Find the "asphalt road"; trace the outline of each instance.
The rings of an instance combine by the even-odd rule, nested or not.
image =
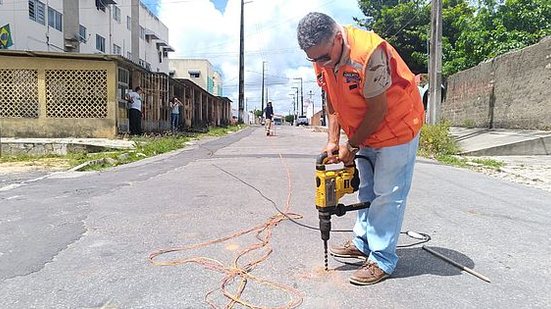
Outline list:
[[[242,289],[241,301],[259,307],[283,307],[296,301],[301,308],[551,308],[551,302],[551,204],[551,193],[507,182],[467,170],[444,166],[428,160],[418,160],[403,229],[427,233],[432,236],[429,247],[490,278],[492,283],[485,282],[429,254],[418,245],[399,249],[400,262],[392,278],[371,287],[359,287],[347,283],[356,266],[329,259],[330,272],[323,271],[323,248],[319,232],[302,227],[288,220],[276,222],[274,204],[294,217],[303,216],[296,221],[311,226],[319,224],[314,204],[314,159],[326,139],[326,135],[304,128],[278,126],[277,136],[266,137],[262,128],[250,128],[223,138],[201,142],[190,148],[101,172],[65,172],[0,190],[0,308],[209,308],[208,300],[220,308],[233,303],[219,291],[225,281],[229,294]],[[257,226],[264,229],[199,248],[162,255],[158,261],[204,257],[201,264],[194,263],[172,266],[155,266],[148,261],[148,256],[158,249],[186,246],[221,238]],[[350,229],[354,219],[354,213],[332,220],[334,229]],[[246,254],[233,264],[239,252],[259,242],[265,240],[265,246]],[[347,239],[349,233],[333,233],[330,241],[333,245]],[[240,275],[245,264],[249,269],[246,283],[231,275]],[[408,244],[414,241],[403,236],[399,243]],[[354,202],[354,196],[347,196],[341,201]],[[267,258],[257,263],[250,263],[266,254]],[[232,308],[245,308],[237,303]]]

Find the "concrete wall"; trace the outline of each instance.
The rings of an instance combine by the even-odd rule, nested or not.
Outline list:
[[[443,118],[451,121],[453,126],[467,126],[496,128],[529,129],[551,130],[551,37],[547,37],[539,43],[514,52],[507,53],[477,66],[450,76],[448,80],[447,95],[446,99],[442,105],[442,114]]]
[[[15,57],[3,57],[0,62],[0,77],[3,86],[0,90],[0,100],[4,108],[1,113],[7,114],[2,119],[2,132],[3,136],[24,137],[101,137],[112,138],[117,134],[116,127],[116,85],[117,67],[114,62],[71,59],[69,62],[63,59]],[[22,72],[37,72],[30,75],[37,77],[32,80],[26,79],[24,83],[19,80]],[[104,76],[104,80],[101,84],[97,79],[93,80],[95,76]],[[52,81],[49,86],[48,75]],[[35,111],[29,112],[29,108]],[[74,85],[71,89],[69,84]]]

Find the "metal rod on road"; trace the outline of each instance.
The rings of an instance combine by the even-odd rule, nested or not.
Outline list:
[[[453,265],[479,278],[489,283],[491,283],[490,279],[487,277],[473,270],[458,263],[439,253],[425,246],[422,246],[423,249],[436,256]]]

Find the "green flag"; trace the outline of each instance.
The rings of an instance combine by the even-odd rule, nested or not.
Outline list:
[[[6,24],[0,28],[0,49],[6,49],[13,45],[13,41],[12,41],[10,29],[9,24]]]

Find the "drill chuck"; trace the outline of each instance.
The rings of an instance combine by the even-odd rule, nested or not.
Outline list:
[[[331,220],[331,214],[328,212],[319,211],[319,224],[321,235],[322,240],[326,241],[329,240],[330,236],[331,227],[331,223],[330,218]]]

